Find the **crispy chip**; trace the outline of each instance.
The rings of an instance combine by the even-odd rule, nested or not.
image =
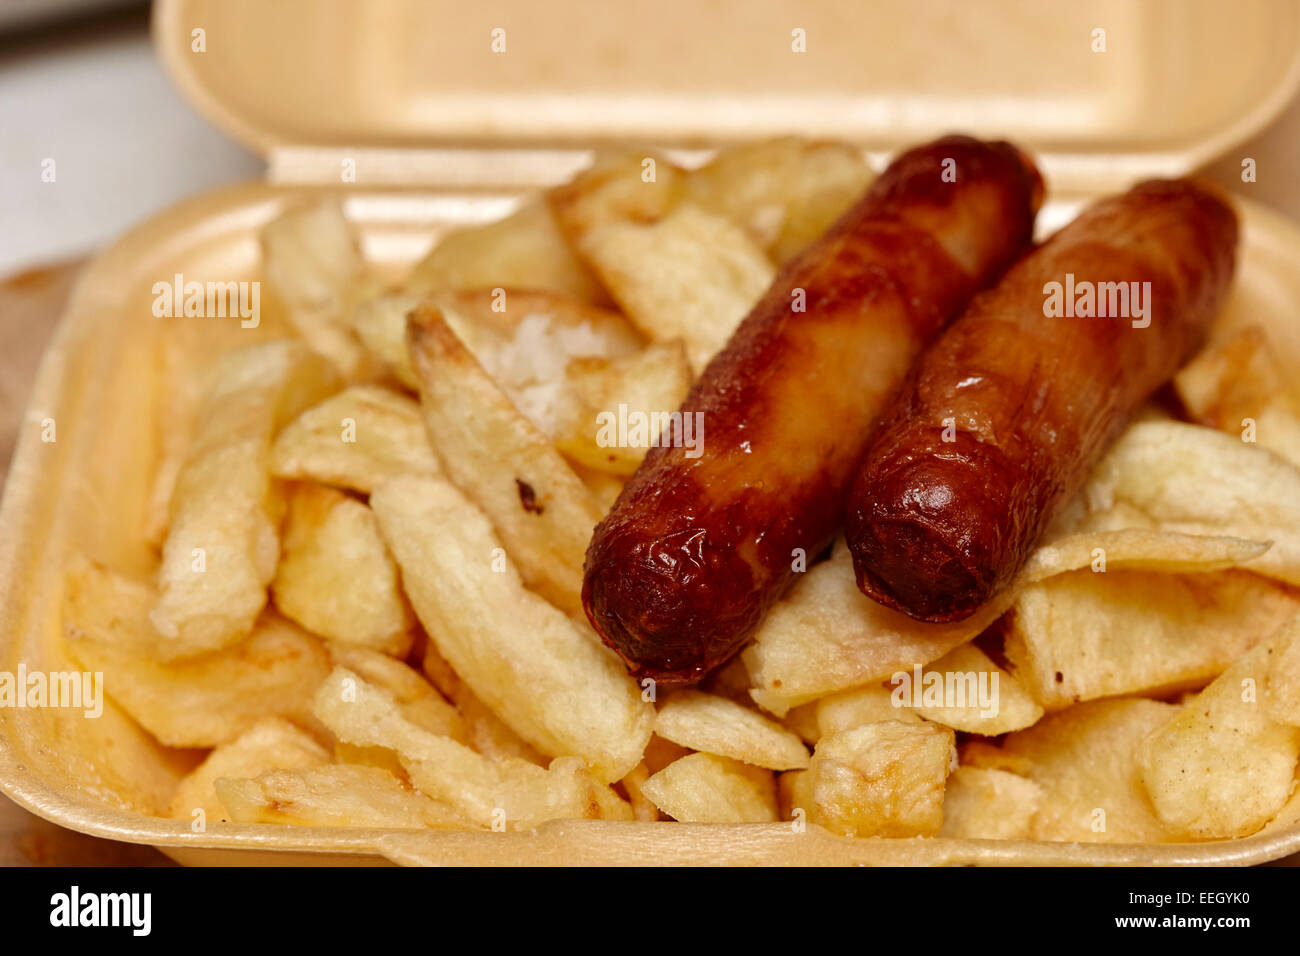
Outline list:
[[[1272,541],[1272,547],[1249,563],[1249,570],[1300,585],[1300,470],[1271,453],[1211,429],[1175,422],[1148,422],[1132,426],[1098,465],[1086,486],[1063,518],[1077,531],[1104,530],[1119,527],[1144,527],[1196,535],[1229,536],[1261,542]]]
[[[470,824],[446,805],[424,796],[386,770],[368,766],[338,765],[300,770],[274,770],[253,779],[218,778],[214,788],[233,821],[240,823],[267,823],[329,827],[367,827],[400,829],[465,828]]]
[[[550,191],[547,197],[563,230],[575,248],[582,249],[585,239],[596,229],[614,223],[649,223],[659,221],[677,203],[685,184],[685,172],[661,157],[644,155],[626,151],[600,155],[594,164],[571,181]]]
[[[181,781],[170,805],[169,814],[172,818],[190,821],[200,819],[216,821],[229,819],[224,806],[216,794],[213,783],[220,778],[253,778],[274,770],[297,770],[314,768],[329,763],[330,754],[314,737],[287,721],[277,718],[269,718],[258,722],[237,738],[213,750],[201,764]]]
[[[277,478],[307,479],[358,491],[367,494],[382,481],[403,473],[427,474],[439,472],[437,460],[429,445],[418,402],[384,387],[364,385],[350,387],[307,410],[281,430],[271,450],[271,471]]]
[[[686,445],[686,426],[694,423],[678,412],[691,384],[691,374],[684,347],[680,342],[653,344],[636,355],[612,359],[581,359],[570,362],[556,401],[554,436],[556,446],[571,459],[590,468],[625,476],[632,475],[650,448],[659,444]],[[703,435],[692,432],[691,441],[703,442]]]
[[[1300,727],[1300,615],[1296,615],[1280,627],[1274,636],[1274,653],[1267,680],[1265,700],[1269,715],[1274,721]]]
[[[590,230],[579,245],[631,320],[653,341],[684,340],[693,370],[698,374],[729,337],[772,282],[775,271],[770,261],[739,227],[722,217],[685,202],[657,222],[616,221]]]
[[[499,221],[455,230],[442,238],[424,260],[415,266],[407,280],[407,286],[413,294],[420,295],[442,290],[466,290],[504,288],[527,288],[552,291],[593,303],[608,301],[604,291],[589,270],[574,254],[545,202],[539,199],[526,202],[513,214]]]
[[[1028,586],[1019,594],[1006,635],[1005,652],[1017,676],[1044,707],[1055,710],[1079,701],[1146,691],[1166,691],[1199,686],[1224,670],[1234,660],[1299,609],[1300,601],[1261,578],[1244,572],[1182,575],[1132,571],[1109,571],[1101,575],[1081,569]]]
[[[1178,711],[1173,705],[1142,699],[1125,698],[1092,701],[1051,714],[1032,727],[1007,736],[1000,747],[977,740],[963,746],[960,763],[976,767],[998,769],[1028,777],[1044,790],[1032,827],[1032,839],[1048,841],[1129,843],[1162,842],[1177,839],[1179,835],[1157,819],[1140,777],[1140,750],[1143,740]]]
[[[283,554],[271,587],[277,609],[310,631],[329,640],[356,644],[401,657],[411,646],[414,619],[401,587],[398,569],[381,536],[377,519],[368,506],[335,489],[313,484],[299,484],[291,493],[283,536]]]
[[[1300,391],[1284,371],[1262,327],[1250,325],[1207,347],[1175,377],[1174,383],[1185,407],[1201,424],[1227,432],[1245,440],[1249,439],[1300,467]]]
[[[1276,653],[1273,642],[1265,640],[1242,657],[1198,695],[1187,701],[1175,715],[1146,740],[1141,751],[1141,775],[1159,818],[1175,830],[1200,838],[1224,838],[1245,836],[1259,829],[1282,808],[1291,794],[1300,750],[1300,728],[1273,720],[1260,696]]]
[[[892,677],[891,705],[913,707],[915,701],[922,702],[913,709],[923,718],[962,731],[988,736],[994,736],[1031,726],[1043,715],[1043,709],[1016,679],[996,665],[983,651],[970,643],[959,647],[923,669],[917,666],[911,674],[904,672]]]
[[[582,566],[589,537],[601,514],[598,504],[550,441],[524,417],[451,331],[435,308],[420,308],[410,319],[410,342],[418,374],[426,424],[446,474],[488,515],[527,584],[566,611],[580,613]]]
[[[773,822],[779,819],[774,780],[770,771],[712,754],[694,753],[678,759],[650,777],[641,787],[642,793],[661,811],[680,823],[750,823]]]
[[[371,502],[386,538],[403,571],[406,589],[425,629],[462,680],[514,730],[545,754],[583,756],[604,783],[619,779],[640,762],[655,716],[618,660],[587,629],[524,588],[483,515],[451,485],[439,479],[408,476],[394,480],[372,494]]]
[[[151,619],[164,641],[160,654],[179,658],[226,647],[246,636],[264,605],[279,553],[276,526],[280,504],[268,470],[271,438],[281,425],[337,387],[337,379],[327,363],[300,344],[286,341],[251,347],[221,356],[221,368],[203,403],[191,452],[177,479],[171,507],[171,522],[159,571],[159,601]]]
[[[1021,840],[1031,838],[1034,817],[1043,799],[1043,790],[1038,784],[1024,777],[998,769],[962,766],[956,769],[948,779],[943,806],[944,821],[938,836],[959,839],[988,839]]]
[[[689,174],[686,184],[686,197],[704,208],[724,216],[742,227],[778,263],[787,262],[818,238],[865,192],[873,177],[861,151],[850,144],[814,141],[788,137],[770,139],[726,149],[707,165]]]
[[[891,677],[894,673],[930,663],[973,639],[1012,605],[1019,590],[1034,582],[1095,563],[1100,548],[1110,568],[1152,567],[1164,570],[1213,570],[1248,562],[1254,570],[1264,545],[1256,541],[1222,537],[1208,538],[1138,529],[1098,530],[1058,533],[1032,554],[1014,583],[965,620],[944,624],[922,623],[862,597],[856,583],[851,558],[842,541],[837,542],[829,560],[812,567],[768,615],[743,657],[756,688],[750,694],[765,709],[781,717],[791,708],[832,693]]]
[[[395,751],[414,785],[425,793],[448,804],[476,825],[527,829],[547,819],[564,818],[632,819],[631,807],[592,775],[580,758],[557,757],[547,770],[516,759],[489,760],[455,741],[420,728],[402,714],[394,697],[344,668],[337,668],[316,694],[315,709],[322,722],[343,741],[362,747],[383,747]]]
[[[367,374],[367,354],[351,330],[351,310],[364,285],[365,265],[357,238],[337,201],[326,201],[288,210],[262,229],[261,237],[267,286],[286,305],[289,322],[313,351],[328,358],[347,378]]]
[[[908,837],[938,833],[943,820],[942,806],[945,783],[953,757],[954,737],[952,730],[932,723],[884,720],[823,737],[817,743],[809,770],[808,794],[812,802],[809,819],[835,833],[848,836]]]
[[[662,703],[655,719],[655,733],[663,738],[693,750],[732,758],[754,766],[777,770],[803,769],[808,766],[809,754],[797,736],[758,712],[722,697],[690,690],[675,692]]]
[[[78,598],[76,575],[69,578],[64,617],[69,651],[85,670],[104,673],[104,689],[124,710],[163,744],[175,747],[213,747],[235,739],[264,717],[279,716],[311,726],[311,693],[329,671],[328,657],[321,643],[286,620],[269,613],[263,616],[248,638],[223,650],[169,663],[154,659],[157,638],[149,625],[148,612],[153,596],[149,589],[123,586],[116,589],[122,601],[110,605]]]

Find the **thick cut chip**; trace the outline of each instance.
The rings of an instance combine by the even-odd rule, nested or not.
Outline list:
[[[620,313],[553,295],[529,291],[498,290],[498,294],[460,293],[434,296],[430,301],[439,308],[448,326],[528,420],[548,436],[555,433],[559,398],[570,362],[586,359],[613,359],[636,354],[644,346],[644,339]]]
[[[967,620],[950,624],[921,623],[863,597],[857,586],[850,553],[838,542],[830,559],[809,569],[783,600],[775,605],[759,629],[754,642],[744,653],[744,660],[755,685],[754,698],[765,709],[781,717],[791,708],[813,699],[889,677],[916,664],[927,664],[974,638],[1005,609],[1000,601],[989,604]]]
[[[273,770],[302,770],[321,766],[330,762],[330,753],[315,738],[288,721],[271,718],[259,722],[237,738],[213,750],[201,764],[181,781],[170,805],[170,817],[196,822],[200,811],[205,822],[228,820],[224,806],[217,796],[213,783],[220,778],[254,778]]]
[[[586,628],[526,589],[508,561],[484,515],[450,484],[439,479],[408,477],[395,479],[372,494],[371,503],[402,572],[410,599],[428,634],[459,677],[518,734],[542,752],[552,756],[576,755],[585,759],[604,783],[617,780],[639,763],[652,730],[654,713],[618,660]]]
[[[163,662],[154,657],[158,640],[149,624],[148,613],[153,594],[146,588],[122,586],[116,590],[122,601],[108,604],[80,600],[70,578],[64,617],[69,652],[86,670],[104,674],[104,689],[126,712],[163,744],[175,747],[213,747],[231,741],[265,717],[278,716],[311,726],[311,695],[330,670],[325,646],[290,622],[270,613],[263,616],[250,636],[232,647],[179,661]]]
[[[553,291],[585,301],[598,303],[608,300],[596,278],[574,253],[545,201],[538,199],[526,202],[513,214],[496,222],[459,229],[446,235],[412,271],[406,283],[412,293],[419,295],[441,290],[466,290],[504,288],[528,288]]]
[[[650,223],[662,219],[679,199],[684,189],[686,175],[683,170],[661,157],[625,152],[615,152],[599,156],[593,165],[566,184],[551,190],[547,197],[561,227],[575,248],[582,249],[584,241],[591,232],[606,225],[625,222]]]
[[[386,770],[369,766],[337,765],[311,769],[270,771],[255,778],[220,778],[214,786],[232,821],[240,823],[272,823],[305,826],[390,828],[394,829],[463,828],[471,825],[447,805],[428,798]]]
[[[414,619],[401,587],[398,569],[381,536],[377,519],[367,505],[333,488],[312,484],[301,484],[292,489],[283,535],[282,556],[271,588],[277,609],[312,632],[333,641],[357,644],[395,656],[403,656],[411,647]]]
[[[436,308],[422,308],[412,315],[409,327],[412,354],[421,382],[421,395],[427,429],[446,475],[487,514],[527,585],[569,613],[581,613],[582,566],[591,532],[603,513],[592,495],[545,435],[529,422],[452,332]]]
[[[809,819],[837,834],[849,836],[906,837],[937,834],[943,821],[942,807],[945,783],[953,759],[954,735],[950,729],[933,723],[884,720],[826,736],[818,741],[809,769],[808,795],[812,802]]]
[[[724,344],[771,283],[776,272],[770,261],[741,228],[724,218],[684,202],[656,223],[618,221],[592,229],[579,245],[630,319],[653,341],[684,340],[693,370],[697,375]]]
[[[1266,547],[1265,543],[1231,537],[1212,537],[1138,529],[1059,531],[1032,554],[1015,581],[966,620],[944,624],[921,623],[867,599],[858,590],[850,556],[842,541],[837,543],[829,560],[812,567],[771,611],[743,656],[755,686],[751,696],[765,709],[781,717],[792,707],[839,691],[890,678],[894,673],[930,663],[973,639],[1012,605],[1019,591],[1033,582],[1092,565],[1103,555],[1108,568],[1151,568],[1167,571],[1209,571],[1248,563],[1252,570]]]
[[[686,197],[700,206],[724,216],[742,227],[777,263],[787,262],[822,235],[865,191],[874,177],[860,149],[845,143],[820,142],[788,137],[737,146],[723,151],[707,165],[689,174],[686,184]]]
[[[332,663],[337,667],[343,667],[393,695],[403,716],[428,732],[447,736],[464,743],[469,743],[469,734],[465,722],[456,708],[419,672],[401,662],[385,655],[356,645],[333,644],[328,647]]]
[[[1227,536],[1272,543],[1272,547],[1248,563],[1250,571],[1300,585],[1300,469],[1269,452],[1212,429],[1175,422],[1147,422],[1132,426],[1099,463],[1080,496],[1067,509],[1063,520],[1072,522],[1075,531],[1102,530],[1119,527],[1144,527],[1195,535]]]
[[[1202,424],[1254,442],[1300,467],[1300,390],[1293,378],[1288,378],[1262,326],[1250,325],[1207,347],[1175,377],[1174,383],[1185,407]]]
[[[1146,740],[1142,749],[1142,777],[1159,818],[1172,828],[1201,839],[1243,837],[1259,829],[1283,807],[1292,792],[1300,744],[1300,728],[1273,720],[1262,696],[1276,652],[1272,641],[1265,640],[1243,656],[1199,694],[1186,702],[1174,717]]]
[[[693,750],[724,756],[755,766],[778,770],[802,769],[808,766],[809,754],[796,735],[757,711],[720,696],[694,691],[680,691],[672,694],[660,707],[655,719],[655,732],[658,736]]]
[[[679,412],[692,380],[684,346],[679,341],[651,345],[637,354],[615,359],[578,359],[570,362],[556,401],[554,439],[557,447],[571,459],[587,467],[620,475],[632,475],[650,448],[659,444],[681,446],[698,458],[703,442],[702,415]]]
[[[1208,574],[1165,574],[1149,572],[1078,570],[1028,586],[1020,594],[1010,618],[1004,649],[1017,677],[1043,706],[1053,711],[1080,701],[1147,691],[1167,691],[1203,685],[1300,609],[1300,601],[1264,579],[1242,571]]]
[[[751,823],[774,822],[779,819],[774,777],[770,771],[712,754],[694,753],[678,759],[650,777],[641,786],[642,793],[661,811],[675,820],[685,823]]]
[[[579,357],[616,357],[634,354],[645,341],[627,319],[615,311],[551,292],[503,287],[491,290],[434,292],[422,297],[397,292],[366,301],[354,313],[355,328],[364,343],[393,370],[399,381],[415,390],[419,385],[406,340],[407,316],[425,302],[438,306],[452,330],[538,426],[549,432],[546,422],[554,414],[550,409],[569,360]]]
[[[178,476],[171,504],[171,518],[158,575],[159,600],[151,618],[162,638],[160,654],[172,659],[227,647],[246,636],[264,605],[279,555],[276,525],[282,505],[268,470],[272,435],[287,421],[337,388],[337,377],[326,361],[298,343],[284,341],[250,347],[222,356],[216,380],[204,399],[189,455]]]
[[[998,769],[959,766],[948,779],[944,797],[943,812],[944,820],[938,835],[949,838],[1019,840],[1031,838],[1034,817],[1043,799],[1043,789],[1030,779]]]
[[[379,386],[362,385],[350,387],[302,413],[279,433],[271,450],[271,471],[277,478],[311,480],[355,490],[367,494],[383,481],[400,474],[423,474],[439,472],[438,462],[428,442],[418,402],[405,395]]]
[[[362,344],[385,365],[398,381],[413,391],[419,388],[406,344],[406,316],[420,305],[423,297],[406,293],[390,292],[360,302],[352,314],[353,327]]]
[[[369,683],[345,668],[337,668],[316,694],[316,715],[342,741],[362,748],[382,747],[395,752],[412,783],[425,793],[447,803],[475,825],[526,829],[548,819],[568,818],[632,819],[631,807],[591,773],[579,757],[557,757],[546,770],[518,759],[490,760],[449,738],[428,732],[405,717],[392,694]]]
[[[657,806],[643,793],[643,786],[651,775],[646,763],[640,763],[620,781],[623,790],[626,794],[633,810],[634,819],[640,822],[658,822],[661,818]]]
[[[347,378],[367,373],[367,354],[351,330],[351,310],[364,288],[365,266],[358,241],[338,202],[327,201],[288,210],[262,229],[261,237],[267,286],[286,307],[289,322],[312,350],[330,360]]]
[[[1008,735],[999,746],[979,740],[963,745],[960,763],[976,767],[998,769],[1028,777],[1044,790],[1034,821],[1031,836],[1036,840],[1070,842],[1148,843],[1175,841],[1182,835],[1164,824],[1156,815],[1141,779],[1140,752],[1143,741],[1178,712],[1176,706],[1146,699],[1123,698],[1092,701],[1049,715],[1031,728]]]
[[[426,639],[421,669],[442,695],[454,703],[461,718],[465,734],[464,742],[480,753],[493,759],[518,758],[544,767],[547,760],[533,747],[516,733],[470,690],[441,655],[433,641]]]
[[[1267,680],[1266,700],[1269,716],[1276,721],[1294,726],[1300,726],[1300,615],[1296,615],[1279,629],[1274,639],[1274,652]]]
[[[891,705],[912,708],[923,718],[962,731],[988,736],[994,736],[1031,726],[1043,715],[1043,709],[1017,680],[999,667],[982,651],[971,643],[959,647],[925,668],[915,667],[912,672],[901,672],[891,678]]]

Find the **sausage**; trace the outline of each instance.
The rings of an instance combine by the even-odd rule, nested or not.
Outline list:
[[[700,448],[653,447],[593,535],[585,559],[583,604],[593,626],[636,676],[671,683],[692,682],[725,661],[743,645],[793,578],[800,555],[814,559],[831,541],[842,521],[845,496],[872,425],[887,397],[897,388],[923,346],[1029,245],[1043,184],[1033,164],[1014,146],[953,136],[903,153],[825,235],[787,265],[694,384],[680,411],[704,426]]]
[[[1233,274],[1238,230],[1235,213],[1217,188],[1191,180],[1143,182],[1122,195],[1099,201],[1008,271],[996,287],[981,295],[925,352],[873,438],[850,491],[845,526],[859,587],[867,596],[921,621],[944,622],[962,620],[1012,580],[1059,506],[1078,488],[1137,408],[1203,344],[1210,323],[1222,305]]]

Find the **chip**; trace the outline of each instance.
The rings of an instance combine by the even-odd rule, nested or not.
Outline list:
[[[1180,839],[1180,834],[1158,819],[1141,779],[1140,751],[1144,740],[1178,712],[1176,706],[1152,700],[1122,698],[1090,701],[1047,716],[1032,727],[1006,736],[1000,746],[977,739],[962,746],[960,764],[1024,775],[1042,788],[1043,796],[1033,820],[1031,839],[1045,841],[1123,843],[1157,843]]]
[[[651,732],[655,713],[613,653],[604,647],[585,624],[576,621],[525,588],[483,514],[450,484],[437,478],[406,476],[385,484],[370,498],[384,535],[403,572],[406,589],[427,633],[458,676],[519,735],[548,756],[576,755],[585,759],[603,783],[619,779],[639,763]]]
[[[1043,789],[1030,779],[998,769],[959,766],[948,779],[944,797],[943,810],[944,818],[938,836],[960,839],[1022,840],[1031,838],[1034,817],[1043,799]]]
[[[641,331],[654,341],[684,340],[693,370],[697,375],[724,344],[771,283],[776,271],[769,260],[740,227],[691,203],[681,203],[658,222],[616,221],[591,229],[581,241],[580,248],[594,266],[618,303]]]
[[[825,736],[818,740],[808,772],[809,820],[837,834],[848,836],[908,837],[937,834],[942,824],[944,787],[954,752],[953,731],[933,723],[883,720]]]
[[[686,823],[751,823],[774,822],[779,819],[774,780],[771,772],[724,757],[706,753],[693,753],[674,761],[647,779],[641,786],[642,793],[663,813],[675,820]]]
[[[330,752],[311,735],[289,722],[278,718],[268,718],[257,723],[239,737],[213,750],[199,766],[181,781],[171,802],[169,813],[173,818],[202,823],[227,820],[225,807],[217,796],[213,783],[220,778],[253,778],[274,770],[298,770],[318,767],[330,763]]]
[[[437,310],[425,307],[412,314],[409,331],[412,353],[420,380],[425,422],[446,475],[488,515],[527,585],[566,611],[580,614],[583,559],[591,533],[602,513],[594,498],[544,434],[528,421],[451,331]]]
[[[414,618],[401,587],[398,569],[381,536],[377,519],[365,504],[333,488],[307,483],[298,485],[292,490],[283,534],[282,555],[271,589],[278,610],[310,631],[329,640],[357,644],[395,656],[403,656],[411,647]]]
[[[1262,578],[1242,571],[1213,574],[1168,574],[1134,571],[1093,572],[1085,569],[1050,578],[1021,590],[1010,618],[1003,649],[1017,677],[1045,708],[1058,709],[1080,701],[1140,692],[1161,693],[1203,685],[1300,609],[1300,601]]]
[[[364,827],[389,829],[468,828],[471,824],[445,804],[429,799],[389,772],[379,768],[355,765],[335,765],[310,769],[269,771],[254,779],[222,778],[215,781],[215,789],[231,820],[238,823],[267,823],[327,827]]]
[[[702,444],[704,434],[687,434],[687,427],[694,421],[678,412],[690,388],[691,374],[685,350],[680,341],[651,345],[635,355],[610,359],[576,359],[569,363],[555,403],[553,436],[556,445],[568,458],[592,469],[629,477],[636,470],[650,448],[662,444],[686,445],[686,437]]]
[[[155,659],[157,640],[147,617],[153,596],[147,589],[119,587],[120,602],[110,605],[77,597],[77,577],[69,577],[64,619],[69,652],[85,670],[104,673],[104,691],[160,742],[171,747],[213,747],[235,739],[265,717],[279,716],[312,727],[311,695],[330,669],[324,645],[290,622],[270,612],[264,614],[249,637],[223,650],[172,662]]]
[[[409,275],[405,284],[412,294],[422,296],[434,291],[506,288],[527,288],[551,291],[593,303],[605,302],[607,298],[599,283],[571,249],[545,200],[524,202],[515,213],[499,221],[455,230],[443,237]]]
[[[271,471],[277,478],[311,480],[367,494],[383,481],[400,474],[439,473],[438,462],[428,442],[418,401],[380,386],[362,385],[348,388],[305,411],[279,432],[271,451]]]
[[[725,150],[705,166],[690,173],[686,181],[686,198],[704,208],[726,217],[745,229],[751,239],[780,264],[787,262],[821,236],[866,190],[874,177],[861,151],[847,144],[785,137],[736,146]]]
[[[656,735],[690,749],[731,758],[755,766],[778,770],[802,769],[808,766],[809,754],[796,735],[757,711],[716,695],[687,690],[675,692],[662,703],[657,713],[654,727]]]
[[[351,313],[358,296],[364,294],[366,271],[358,240],[337,201],[326,201],[289,209],[263,228],[261,238],[267,287],[285,304],[290,324],[313,351],[328,358],[348,378],[368,375],[367,354],[351,329]]]
[[[279,554],[277,527],[282,504],[267,468],[272,437],[282,425],[338,387],[337,378],[326,362],[299,343],[284,341],[249,347],[222,356],[216,380],[204,399],[189,455],[178,476],[171,505],[171,519],[158,574],[159,599],[151,620],[164,639],[160,653],[170,659],[225,648],[245,637],[264,606]]]
[[[1265,640],[1240,658],[1201,693],[1187,701],[1172,718],[1147,739],[1141,749],[1141,775],[1159,818],[1174,830],[1202,839],[1240,837],[1258,830],[1283,807],[1292,792],[1300,746],[1300,728],[1274,720],[1261,697],[1276,653],[1273,642]]]

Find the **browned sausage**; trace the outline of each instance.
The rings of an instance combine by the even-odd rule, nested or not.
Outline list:
[[[983,295],[927,349],[871,443],[849,497],[845,530],[861,590],[877,601],[923,621],[962,620],[1014,577],[1058,506],[1075,491],[1136,409],[1199,347],[1224,300],[1233,273],[1238,229],[1235,214],[1218,189],[1189,180],[1144,182],[1123,195],[1098,202],[1011,269],[996,287]]]
[[[583,603],[593,626],[637,675],[671,683],[693,681],[741,648],[793,577],[797,551],[811,559],[827,546],[841,524],[845,495],[873,422],[924,344],[1027,247],[1043,188],[1033,164],[1011,145],[950,136],[901,155],[827,234],[784,268],[720,353],[709,363],[682,406],[684,413],[703,413],[702,454],[692,458],[682,446],[653,448],[595,532],[586,556]]]

